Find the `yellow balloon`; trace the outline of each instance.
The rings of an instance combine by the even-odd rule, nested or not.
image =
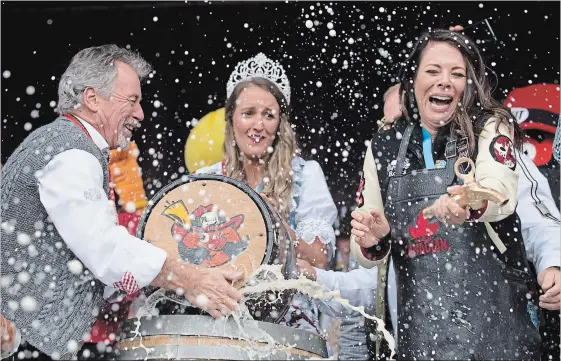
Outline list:
[[[187,168],[190,173],[194,172],[200,168],[214,164],[223,160],[223,146],[225,130],[225,108],[221,108],[205,115],[195,126],[191,131],[186,142],[184,155]]]

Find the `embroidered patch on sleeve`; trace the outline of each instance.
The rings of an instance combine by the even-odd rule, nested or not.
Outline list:
[[[499,135],[492,140],[489,150],[494,160],[500,163],[505,165],[512,170],[515,170],[516,166],[516,160],[514,152],[514,146],[511,140],[507,137],[503,135]]]
[[[364,204],[363,189],[364,191],[365,180],[364,176],[361,176],[360,181],[359,187],[356,193],[356,203],[358,207],[360,207]]]
[[[137,283],[132,274],[129,271],[125,272],[125,273],[120,281],[114,283],[113,286],[127,293],[127,294],[131,294],[136,292],[140,289]]]
[[[99,190],[95,188],[91,188],[91,189],[84,191],[84,196],[86,200],[91,200],[89,201],[97,202],[101,200],[101,194]]]

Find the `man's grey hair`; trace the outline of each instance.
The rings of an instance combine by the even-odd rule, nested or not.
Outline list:
[[[141,81],[152,71],[152,66],[137,53],[113,44],[108,44],[100,46],[87,48],[77,53],[72,59],[68,67],[60,79],[58,90],[58,104],[56,110],[60,115],[74,111],[82,106],[82,95],[87,88],[93,88],[102,96],[108,100],[114,89],[114,80],[117,74],[117,69],[114,65],[114,61],[119,61],[132,67]]]

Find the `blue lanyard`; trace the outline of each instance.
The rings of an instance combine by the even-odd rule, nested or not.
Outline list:
[[[264,185],[262,181],[255,190],[257,193],[258,191],[258,193],[263,191],[264,187]]]
[[[426,168],[429,169],[434,169],[435,167],[432,151],[432,142],[430,134],[423,128],[422,127],[423,137],[423,152],[425,163]]]

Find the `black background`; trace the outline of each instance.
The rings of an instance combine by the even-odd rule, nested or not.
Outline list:
[[[2,163],[29,132],[24,127],[27,122],[34,129],[53,120],[55,113],[49,103],[57,100],[58,81],[73,55],[82,48],[111,42],[137,50],[156,68],[156,75],[143,88],[144,129],[134,136],[141,151],[140,165],[143,169],[148,197],[176,177],[185,165],[183,150],[190,129],[189,122],[223,106],[226,91],[225,85],[233,66],[260,51],[283,64],[288,73],[292,90],[293,120],[306,158],[319,160],[326,175],[334,198],[339,203],[343,197],[354,199],[365,146],[376,128],[375,121],[382,117],[382,95],[397,72],[399,62],[408,51],[407,43],[429,27],[447,27],[454,24],[467,25],[491,16],[495,33],[501,43],[499,51],[495,45],[486,49],[489,64],[499,75],[498,98],[504,99],[509,90],[531,83],[559,83],[559,2],[257,2],[211,2],[2,2],[2,72],[9,70],[10,78],[2,77]],[[306,20],[318,21],[313,30],[306,27]],[[328,22],[332,23],[337,36],[329,36]],[[35,86],[35,94],[27,95],[26,87]],[[382,56],[378,48],[387,50],[391,57]],[[163,105],[155,109],[153,100],[159,100]],[[344,148],[350,153],[346,159],[341,155]],[[32,117],[32,110],[38,110],[38,117]]]
[[[1,72],[10,71],[10,77],[1,76],[1,159],[3,163],[29,132],[29,126],[34,129],[53,120],[55,116],[50,103],[57,100],[58,81],[74,53],[86,47],[112,43],[138,50],[156,68],[156,75],[143,88],[144,129],[134,136],[141,152],[139,161],[142,168],[148,197],[185,170],[183,149],[190,129],[189,122],[223,106],[227,80],[235,64],[260,52],[282,63],[289,76],[292,92],[293,119],[305,157],[319,161],[327,177],[332,194],[337,203],[353,204],[366,143],[375,131],[377,119],[382,118],[382,95],[397,73],[399,62],[408,51],[407,44],[428,27],[446,27],[456,24],[467,25],[490,17],[499,43],[486,47],[487,64],[499,75],[499,87],[494,95],[501,100],[514,88],[540,83],[559,83],[560,43],[560,2],[554,2],[343,2],[212,2],[2,2],[2,33]],[[559,358],[558,339],[553,335],[552,346]],[[330,36],[327,24],[332,21],[336,36]],[[317,21],[312,30],[306,27],[306,20]],[[25,90],[31,85],[36,92],[29,96]],[[379,48],[385,49],[390,56],[384,58]],[[155,109],[154,100],[158,100],[164,105]],[[349,153],[346,159],[342,156],[343,149]]]

